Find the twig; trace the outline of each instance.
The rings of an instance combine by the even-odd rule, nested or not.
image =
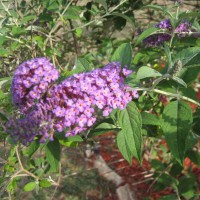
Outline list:
[[[158,89],[146,88],[131,88],[138,91],[145,91],[154,92],[160,94],[162,94],[166,96],[169,96],[184,100],[185,100],[199,106],[200,108],[200,103],[188,97],[180,95],[181,94],[177,94],[164,91]]]
[[[17,157],[21,170],[22,171],[28,175],[36,179],[37,180],[41,179],[35,175],[24,168],[23,166],[19,155],[18,146],[16,146],[16,151],[15,149]]]
[[[11,36],[5,36],[5,38],[12,40],[24,45],[31,50],[32,50],[32,47],[26,44],[22,41],[18,39],[10,37]],[[0,33],[0,35],[4,35],[2,34]]]
[[[51,200],[53,200],[53,199],[60,184],[62,172],[61,171],[61,161],[59,164],[59,175],[56,187],[55,187]]]

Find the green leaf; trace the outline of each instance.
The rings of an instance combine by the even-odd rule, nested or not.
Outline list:
[[[37,18],[37,16],[35,15],[30,15],[26,16],[21,19],[20,20],[20,24],[23,25],[28,22],[32,20],[38,19]]]
[[[190,150],[187,154],[187,155],[193,163],[195,163],[199,168],[200,166],[200,153],[198,151]]]
[[[140,67],[137,73],[137,79],[142,79],[150,77],[158,77],[162,76],[162,74],[154,69],[151,68],[146,66],[142,66],[144,67]]]
[[[147,30],[143,31],[141,35],[140,35],[136,41],[135,45],[137,45],[143,41],[143,40],[149,36],[154,34],[158,32],[160,29],[158,28],[153,27],[149,28]]]
[[[111,59],[111,61],[119,61],[121,64],[123,68],[125,65],[129,67],[130,67],[132,59],[132,48],[130,43],[124,43],[120,45],[115,51]]]
[[[188,11],[190,12],[186,11],[184,13],[183,11],[180,15],[179,13],[179,18],[181,19],[185,19],[191,17],[200,17],[200,12],[196,12]]]
[[[25,29],[26,28],[22,28],[18,26],[13,26],[12,29],[12,33],[14,36],[18,36],[27,32]]]
[[[124,131],[122,130],[118,133],[117,138],[117,145],[124,158],[131,164],[132,162],[132,154],[131,150],[130,150],[126,139],[125,136],[126,133],[122,132]]]
[[[116,13],[114,12],[109,15],[111,15],[120,17],[124,19],[128,22],[134,27],[135,27],[135,24],[133,20],[128,16],[122,13]]]
[[[187,137],[191,128],[193,119],[192,116],[192,111],[188,104],[184,102],[178,101],[173,101],[168,104],[165,108],[163,114],[163,120],[162,127],[167,143],[172,154],[181,165],[182,165],[183,161],[185,157],[185,153],[187,148],[186,143]]]
[[[57,1],[53,0],[43,0],[42,3],[45,8],[50,11],[55,11],[59,10],[59,5]]]
[[[65,140],[59,140],[59,143],[64,146],[67,147],[77,147],[78,146],[78,142],[76,142]]]
[[[88,136],[89,138],[97,136],[103,134],[107,132],[116,130],[116,126],[112,124],[104,122],[105,123],[102,123],[97,126],[89,132]]]
[[[0,30],[1,35],[2,34],[7,34],[5,33],[9,32],[9,29],[5,27],[1,27]]]
[[[181,85],[187,88],[187,84],[180,78],[175,76],[172,76],[172,79]]]
[[[43,179],[39,182],[39,186],[42,187],[46,188],[51,186],[51,182],[46,179]]]
[[[149,125],[161,125],[161,123],[159,117],[150,113],[144,112],[141,113],[142,119],[142,124]]]
[[[190,47],[185,49],[184,49],[176,54],[175,60],[174,63],[179,60],[183,61],[182,62],[182,65],[185,67],[191,66],[195,66],[200,65],[199,61],[200,53],[200,48],[198,47]]]
[[[58,171],[60,158],[61,150],[59,141],[58,141],[55,137],[53,142],[47,142],[49,143],[45,146],[46,154],[47,161],[49,162],[50,166],[50,171],[52,172],[56,172]]]
[[[197,78],[199,73],[200,73],[200,66],[194,66],[196,67],[188,68],[183,68],[180,72],[180,76],[184,81],[185,82],[188,84],[192,84]]]
[[[0,100],[4,99],[6,96],[4,92],[0,89]]]
[[[107,5],[106,0],[94,0],[95,2],[101,4],[106,11],[107,11]]]
[[[83,32],[83,29],[79,28],[78,27],[75,31],[76,36],[80,38]]]
[[[35,36],[34,39],[35,43],[37,44],[40,49],[43,49],[44,41],[43,37],[39,36]]]
[[[27,183],[24,187],[23,190],[27,192],[34,190],[36,187],[36,182],[31,182]]]
[[[36,152],[40,145],[39,141],[38,140],[34,140],[33,143],[32,141],[29,147],[28,152],[29,157],[30,157]]]
[[[186,199],[188,195],[189,199],[191,198],[190,194],[192,193],[189,192],[193,191],[194,192],[195,179],[195,177],[186,177],[184,176],[180,178],[178,187],[179,193],[183,195]],[[193,196],[194,194],[193,192]]]
[[[11,44],[11,50],[14,51],[18,49],[21,45],[19,42],[14,42],[12,43]]]
[[[84,67],[84,71],[89,71],[95,68],[94,67],[92,64],[93,63],[88,62],[88,60],[84,58],[78,58],[77,63],[77,68],[83,69]]]
[[[157,171],[164,171],[166,167],[165,166],[162,162],[156,159],[152,159],[151,162],[151,167],[155,169]]]
[[[79,17],[80,13],[79,15],[79,8],[76,6],[70,6],[67,10],[63,17],[65,18],[63,19],[71,19],[72,20],[79,19],[80,15]]]
[[[11,54],[9,50],[5,49],[1,49],[0,47],[0,56],[9,56],[7,55]]]
[[[137,108],[134,102],[130,102],[124,110],[120,111],[119,112],[118,116],[119,124],[122,130],[121,134],[125,135],[123,136],[124,137],[120,136],[119,137],[126,140],[120,142],[125,145],[127,144],[127,149],[129,149],[131,153],[126,155],[129,156],[128,162],[129,161],[130,161],[132,157],[133,156],[137,158],[139,162],[141,162],[142,146],[142,121],[140,113]]]
[[[171,68],[172,67],[172,63],[171,54],[169,46],[165,43],[164,44],[164,48],[166,56],[167,60],[166,58],[168,68]]]
[[[4,36],[0,36],[0,45],[1,47],[6,40],[6,37]]]

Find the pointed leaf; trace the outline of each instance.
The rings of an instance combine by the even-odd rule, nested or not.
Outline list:
[[[28,192],[34,190],[36,187],[36,182],[30,182],[26,184],[23,189],[24,189],[24,191]]]
[[[30,158],[35,152],[36,152],[40,145],[39,141],[38,140],[34,140],[30,145],[28,150],[28,154]]]
[[[187,137],[190,131],[192,123],[193,118],[192,117],[192,111],[188,104],[184,102],[178,101],[173,101],[166,106],[163,113],[163,119],[162,128],[168,145],[172,154],[181,165],[182,165],[187,147],[186,143]]]
[[[128,144],[125,137],[125,134],[122,130],[118,133],[117,138],[117,145],[120,151],[123,156],[129,163],[130,165],[132,161],[132,154],[128,146]]]
[[[60,159],[60,156],[61,150],[59,141],[58,141],[55,137],[53,142],[50,141],[45,147],[46,153],[47,162],[48,161],[50,165],[50,171],[53,172],[57,172],[58,170],[59,163]]]
[[[122,131],[122,133],[124,134],[125,142],[123,143],[128,145],[127,150],[128,148],[130,149],[131,157],[133,156],[136,157],[141,163],[142,144],[142,121],[140,113],[137,108],[134,102],[130,102],[127,106],[127,108],[119,112],[118,118],[120,127],[121,127]],[[118,136],[121,137],[123,136]]]
[[[84,68],[86,70],[84,71],[89,71],[95,68],[94,67],[94,66],[84,58],[78,58],[77,64],[77,68],[82,68],[80,69]]]
[[[89,138],[97,136],[105,133],[108,132],[116,130],[116,126],[112,124],[104,122],[105,123],[102,123],[97,126],[89,132],[88,136]]]
[[[200,48],[198,47],[190,47],[185,49],[184,49],[178,53],[176,55],[174,63],[179,60],[183,61],[182,62],[182,65],[186,67],[191,66],[195,66],[200,65],[199,61],[200,53]]]
[[[175,76],[172,76],[172,78],[173,80],[187,88],[187,84],[180,78]]]
[[[141,67],[140,67],[137,73],[137,79],[142,79],[150,77],[158,77],[163,75],[159,72],[149,67],[145,66]]]
[[[46,179],[43,179],[39,182],[39,186],[42,187],[46,188],[51,186],[51,182]]]
[[[130,43],[124,43],[120,45],[115,51],[111,59],[111,61],[119,61],[121,64],[123,68],[125,65],[129,67],[130,67],[132,59],[132,48]]]
[[[181,19],[185,19],[191,17],[200,17],[200,12],[188,12],[188,10],[180,14],[179,15],[180,20]]]

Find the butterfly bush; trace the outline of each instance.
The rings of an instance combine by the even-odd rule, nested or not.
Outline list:
[[[17,142],[19,139],[24,144],[28,143],[34,140],[35,136],[40,135],[40,141],[44,142],[48,139],[53,140],[54,132],[64,132],[66,137],[75,135],[90,129],[101,116],[106,117],[111,113],[113,109],[119,109],[123,110],[130,101],[134,98],[138,98],[138,93],[134,90],[130,90],[129,86],[124,83],[125,78],[133,72],[125,67],[122,70],[121,63],[113,62],[101,68],[93,70],[93,71],[76,74],[66,79],[59,84],[55,84],[42,96],[44,89],[41,93],[37,91],[38,96],[37,97],[38,101],[30,112],[26,112],[29,108],[24,109],[23,107],[27,107],[24,102],[28,100],[28,95],[32,97],[31,98],[34,102],[34,96],[29,95],[33,91],[35,91],[35,86],[39,89],[40,84],[46,80],[45,76],[35,85],[27,89],[20,81],[13,81],[12,88],[16,87],[15,83],[20,82],[26,92],[25,98],[16,98],[19,91],[14,90],[12,89],[13,95],[13,100],[15,104],[20,105],[22,112],[26,114],[24,118],[16,119],[11,120],[8,125],[8,129]],[[18,76],[18,72],[14,74],[14,80],[16,75],[20,80],[20,77],[24,78],[24,76]],[[57,79],[49,77],[50,82]],[[55,74],[55,69],[50,65],[52,69]],[[56,78],[58,78],[58,71],[56,74]],[[34,77],[36,73],[32,73]],[[25,73],[30,74],[30,71]],[[49,75],[51,72],[47,71]],[[31,78],[30,75],[27,77]]]
[[[56,81],[59,77],[59,73],[57,69],[50,62],[47,58],[36,58],[31,60],[30,60],[23,63],[16,69],[12,83],[11,89],[13,100],[14,105],[18,107],[22,113],[27,113],[32,107],[35,103],[36,101],[40,100],[47,90],[50,84]]]
[[[162,33],[158,33],[150,36],[144,39],[144,44],[149,47],[154,46],[158,46],[162,44],[167,41],[170,41],[173,29],[171,24],[170,19],[166,19],[168,20],[164,20],[154,26],[157,28],[162,29],[166,32]],[[174,33],[177,34],[178,37],[183,37],[187,36],[190,31],[191,31],[191,27],[192,25],[188,21],[184,20],[182,21],[181,21],[179,25],[175,28]]]

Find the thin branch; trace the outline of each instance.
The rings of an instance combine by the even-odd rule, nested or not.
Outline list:
[[[5,36],[5,38],[12,40],[24,45],[25,46],[31,50],[32,50],[32,47],[26,44],[22,41],[18,39],[10,37],[11,36]],[[0,35],[4,35],[2,34],[0,33]]]
[[[146,88],[131,88],[138,91],[145,91],[154,92],[160,94],[162,94],[166,96],[175,97],[175,98],[185,100],[199,106],[200,108],[200,103],[188,97],[180,95],[181,94],[177,94],[164,91],[158,89]]]
[[[21,169],[23,170],[24,168],[21,161],[19,154],[18,147],[18,145],[17,145],[15,150],[19,164]]]
[[[54,190],[51,200],[53,200],[55,196],[57,190],[60,184],[62,172],[61,169],[61,162],[59,162],[59,175],[58,180],[56,184],[57,184]]]

